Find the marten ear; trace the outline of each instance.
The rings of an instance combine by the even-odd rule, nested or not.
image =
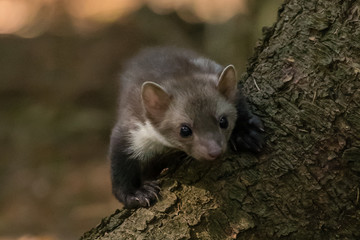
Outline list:
[[[227,98],[229,100],[234,100],[236,95],[237,90],[237,86],[236,71],[234,66],[232,65],[228,65],[228,66],[224,68],[224,69],[220,75],[219,80],[217,86],[217,88],[221,94]]]
[[[148,81],[144,82],[142,86],[141,93],[143,104],[145,108],[147,117],[156,122],[157,122],[161,121],[165,114],[165,113],[168,109],[169,105],[171,101],[171,96],[167,93],[165,89],[156,83]]]

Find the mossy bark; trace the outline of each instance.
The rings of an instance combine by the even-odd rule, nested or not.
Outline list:
[[[279,12],[278,20],[273,27],[264,30],[264,37],[241,80],[251,103],[265,123],[267,144],[263,152],[256,156],[249,153],[231,154],[221,162],[210,165],[193,161],[184,162],[177,171],[162,178],[162,200],[148,209],[120,210],[102,221],[99,225],[83,235],[82,239],[263,239],[284,237],[294,239],[360,239],[360,205],[359,201],[360,173],[360,0],[291,0],[285,2]]]

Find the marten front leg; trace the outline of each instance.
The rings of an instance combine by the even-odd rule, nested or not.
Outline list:
[[[239,151],[244,149],[249,150],[255,152],[260,152],[264,145],[264,141],[261,132],[264,132],[264,127],[262,122],[259,117],[253,114],[249,109],[248,105],[244,96],[243,97],[239,91],[236,105],[237,113],[237,118],[236,123],[231,136],[230,141],[231,145],[235,151]]]
[[[141,167],[140,160],[136,159],[126,152],[127,148],[126,141],[122,140],[120,135],[117,131],[111,138],[110,150],[111,170],[112,191],[114,195],[119,201],[123,203],[126,208],[148,207],[158,199],[160,188],[155,181],[144,181],[143,174]]]

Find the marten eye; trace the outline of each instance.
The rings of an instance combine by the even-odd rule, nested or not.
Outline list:
[[[222,116],[219,121],[219,125],[221,128],[226,129],[228,126],[228,121],[226,117],[224,116]]]
[[[182,125],[180,129],[180,133],[181,137],[188,137],[192,135],[192,131],[191,128],[186,125]]]

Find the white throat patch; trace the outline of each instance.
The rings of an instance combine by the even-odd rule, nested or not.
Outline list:
[[[132,156],[141,160],[145,161],[150,159],[156,155],[162,153],[169,147],[174,147],[171,143],[167,141],[165,137],[158,132],[151,124],[150,122],[146,121],[145,124],[141,123],[140,122],[136,123],[137,127],[136,129],[130,131],[130,149]]]

